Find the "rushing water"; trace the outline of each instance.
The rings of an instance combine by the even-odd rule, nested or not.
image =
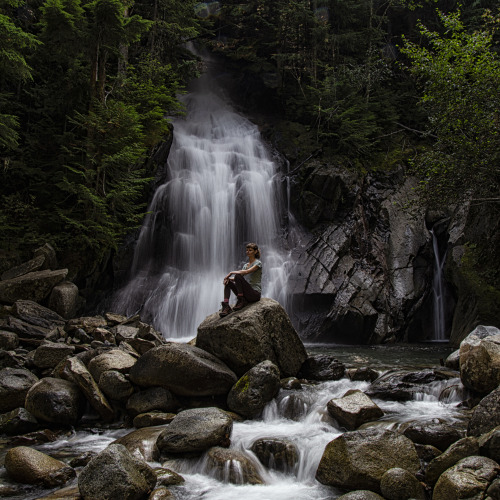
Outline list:
[[[326,412],[326,404],[330,399],[341,396],[349,389],[367,390],[369,382],[354,382],[347,378],[336,381],[324,382],[294,390],[281,390],[275,400],[268,404],[260,418],[234,423],[231,439],[231,447],[248,455],[258,468],[265,482],[261,485],[232,484],[216,478],[206,467],[204,458],[175,461],[167,464],[187,480],[183,485],[171,488],[178,500],[224,500],[235,498],[242,500],[331,500],[341,494],[334,489],[320,484],[315,478],[315,473],[326,444],[344,431]],[[421,345],[363,347],[347,346],[307,346],[310,354],[324,353],[333,354],[350,368],[368,366],[381,373],[393,368],[421,369],[438,365],[452,350],[440,344]],[[448,398],[440,401],[440,395],[445,388],[460,384],[457,378],[422,386],[422,391],[416,394],[413,400],[405,402],[374,400],[386,414],[380,420],[366,424],[362,428],[374,426],[395,429],[409,421],[429,422],[436,418],[459,424],[465,417],[463,409],[457,406],[461,400],[459,392],[451,392]],[[87,451],[100,451],[117,438],[131,430],[96,432],[81,431],[73,433],[57,442],[38,446],[40,450],[67,461],[71,458]],[[299,450],[299,461],[295,468],[284,473],[264,469],[250,450],[251,445],[258,438],[282,437],[291,440]],[[41,492],[30,487],[23,490],[22,495],[15,495],[10,498],[27,500],[41,497]],[[0,472],[0,482],[7,483],[4,472]]]
[[[248,242],[256,242],[261,248],[263,266],[263,295],[277,300],[286,308],[287,254],[283,249],[284,223],[288,220],[286,193],[282,177],[255,125],[236,112],[215,86],[213,77],[208,73],[194,83],[194,88],[184,99],[187,110],[186,118],[174,119],[174,138],[168,161],[168,180],[157,189],[142,228],[136,249],[130,281],[116,296],[113,307],[115,311],[130,315],[140,311],[143,320],[151,322],[167,339],[193,338],[197,327],[205,317],[218,309],[223,293],[222,279],[228,271],[241,268],[245,258],[244,246]]]

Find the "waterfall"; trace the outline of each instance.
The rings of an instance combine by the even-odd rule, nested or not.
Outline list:
[[[447,340],[445,336],[445,313],[444,290],[444,272],[443,272],[445,261],[446,253],[445,251],[441,257],[440,255],[437,236],[431,229],[434,257],[433,293],[434,336],[432,340],[439,341],[443,341]]]
[[[284,250],[284,223],[288,221],[286,193],[278,167],[260,136],[257,126],[235,111],[214,84],[214,78],[208,72],[198,79],[190,93],[183,97],[187,112],[185,117],[173,119],[174,137],[167,165],[167,181],[156,190],[141,230],[134,255],[130,281],[113,298],[113,310],[129,316],[139,311],[143,320],[152,322],[165,338],[178,339],[196,336],[196,328],[206,316],[218,310],[223,296],[222,278],[230,271],[241,268],[245,260],[245,243],[252,242],[259,244],[263,266],[262,296],[277,299],[286,309],[287,303],[286,283],[288,254]]]

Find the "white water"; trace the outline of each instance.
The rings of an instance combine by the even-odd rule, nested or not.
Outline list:
[[[241,268],[245,260],[245,243],[252,242],[259,244],[263,266],[263,296],[274,298],[287,308],[287,254],[283,251],[282,222],[288,220],[287,201],[282,194],[282,178],[263,141],[256,126],[236,112],[213,85],[211,76],[206,74],[196,82],[196,87],[183,99],[187,108],[187,117],[174,120],[174,138],[168,162],[168,180],[156,192],[143,225],[135,252],[130,282],[114,297],[113,310],[130,316],[140,311],[143,320],[152,322],[165,338],[178,340],[192,338],[196,333],[196,328],[206,316],[219,309],[223,294],[222,279],[229,271]]]
[[[439,251],[438,241],[435,234],[431,229],[434,257],[433,293],[434,319],[434,335],[433,340],[438,341],[447,341],[445,333],[445,315],[444,292],[444,268],[446,253],[440,256]]]

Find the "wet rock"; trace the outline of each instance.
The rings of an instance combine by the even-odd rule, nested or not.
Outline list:
[[[371,368],[367,367],[360,367],[355,370],[349,377],[352,381],[366,381],[373,382],[379,377],[379,373],[375,370]]]
[[[153,489],[156,483],[156,476],[153,470],[147,463],[134,457],[122,444],[111,444],[101,453],[90,461],[81,472],[78,478],[78,486],[83,500],[94,500],[98,498],[105,498],[111,500],[135,500],[145,498]]]
[[[128,399],[134,392],[134,388],[131,382],[127,379],[125,375],[120,372],[114,370],[110,370],[102,373],[98,382],[99,387],[106,396],[113,400],[124,401]]]
[[[289,390],[298,390],[302,389],[302,385],[300,381],[295,377],[287,377],[289,378],[281,379],[280,381],[280,385],[282,389]]]
[[[1,276],[1,280],[8,280],[22,276],[29,273],[41,270],[43,265],[45,261],[45,258],[42,254],[36,257],[4,272]]]
[[[291,420],[297,421],[301,421],[307,413],[308,407],[308,403],[303,399],[302,395],[294,393],[286,394],[288,393],[280,393],[277,398],[280,411],[280,414],[284,417]]]
[[[170,469],[161,467],[162,468],[155,468],[154,471],[157,477],[157,486],[173,486],[181,484],[185,482],[185,479],[180,475]]]
[[[500,467],[496,462],[486,457],[472,456],[463,459],[442,474],[434,487],[433,500],[441,500],[478,499],[483,498],[486,491],[492,482],[500,472]]]
[[[34,384],[27,393],[25,407],[36,419],[40,421],[64,425],[74,425],[82,414],[84,398],[77,385],[69,381],[47,377]]]
[[[203,321],[198,328],[198,334],[196,340],[196,346],[212,354],[222,361],[240,377],[250,369],[262,361],[269,360],[278,366],[282,377],[296,376],[307,356],[305,349],[297,333],[293,327],[285,311],[277,301],[263,297],[260,301],[251,304],[236,313],[220,318],[218,313],[214,313]]]
[[[158,438],[162,431],[166,428],[164,424],[159,426],[146,427],[135,430],[115,440],[114,443],[120,444],[126,447],[129,452],[135,457],[148,462],[158,461],[160,457],[160,453],[156,443]]]
[[[39,302],[48,297],[53,287],[65,279],[68,272],[67,268],[53,271],[48,270],[32,272],[12,279],[0,281],[0,301],[8,304],[12,304],[19,300],[30,300],[34,302]]]
[[[286,473],[290,473],[294,471],[299,459],[299,453],[297,447],[290,440],[274,438],[260,438],[253,443],[250,450],[256,455],[259,460],[265,467]]]
[[[115,337],[111,331],[105,328],[99,327],[94,329],[93,329],[92,333],[93,339],[100,342],[112,344],[116,344],[116,342]]]
[[[445,366],[450,369],[457,371],[460,371],[460,352],[458,348],[457,350],[452,353],[446,358],[445,362]]]
[[[11,316],[7,320],[7,328],[12,331],[16,333],[20,338],[37,339],[44,339],[50,335],[52,331],[49,329],[40,326],[34,325],[30,323]]]
[[[404,469],[400,468],[393,468],[386,471],[383,475],[380,482],[380,487],[383,497],[388,500],[405,500],[409,499],[416,500],[426,500],[426,496],[424,488],[415,476],[415,475]]]
[[[17,334],[13,332],[5,331],[0,331],[0,349],[7,350],[12,350],[16,349],[19,345],[19,338]]]
[[[327,404],[328,413],[342,426],[349,430],[357,429],[362,424],[381,418],[385,413],[367,396],[361,391],[357,390],[353,390],[347,392],[343,397],[330,400]]]
[[[471,436],[479,436],[487,433],[496,427],[500,425],[500,388],[498,388],[482,399],[474,409],[470,420],[468,426],[467,434]]]
[[[154,348],[161,344],[161,343],[143,339],[139,338],[134,338],[126,341],[133,349],[141,355]]]
[[[29,433],[38,429],[39,425],[35,417],[29,413],[25,408],[16,408],[10,412],[0,415],[0,434],[5,434],[10,436]]]
[[[34,359],[34,364],[39,368],[45,369],[46,368],[54,368],[63,360],[73,355],[75,351],[75,347],[61,343],[53,342],[48,342],[46,341],[35,350]]]
[[[95,316],[85,316],[71,319],[67,322],[65,327],[66,331],[71,332],[78,329],[82,329],[87,332],[92,332],[96,328],[103,327],[107,327],[107,322],[105,318],[99,315]]]
[[[179,403],[169,390],[162,387],[152,387],[133,394],[128,399],[126,407],[129,413],[134,417],[141,413],[145,413],[154,410],[166,412],[171,412],[176,411],[179,407]]]
[[[81,500],[81,496],[77,486],[69,486],[64,488],[63,488],[49,494],[45,496],[40,497],[36,500]]]
[[[64,484],[70,479],[74,478],[76,475],[75,471],[64,463],[32,448],[21,446],[10,449],[5,456],[5,467],[9,477],[18,482],[26,484],[36,484],[41,483],[45,486],[52,487]]]
[[[134,427],[139,428],[161,425],[164,425],[170,423],[176,415],[175,413],[153,412],[149,412],[145,413],[142,413],[133,418],[133,423]]]
[[[0,370],[0,413],[4,413],[15,409],[19,407],[24,407],[26,396],[29,390],[40,379],[28,370],[23,368],[6,367]]]
[[[263,361],[251,369],[241,377],[231,389],[228,395],[227,402],[229,409],[244,416],[249,418],[257,416],[268,402],[272,400],[277,394],[280,388],[279,368],[270,361]]]
[[[385,500],[379,495],[371,491],[367,490],[356,490],[337,497],[337,500]]]
[[[22,368],[24,363],[23,362],[24,360],[13,351],[0,351],[0,370],[7,368]]]
[[[479,448],[478,439],[471,437],[467,437],[455,442],[440,455],[433,459],[429,464],[425,472],[425,482],[433,486],[436,483],[442,473],[456,464],[461,459],[479,454]]]
[[[236,375],[222,362],[211,354],[191,345],[170,342],[150,350],[140,358],[130,372],[130,381],[142,387],[150,387],[159,386],[168,389],[178,396],[202,396],[225,395],[236,381]]]
[[[450,445],[464,437],[464,432],[455,426],[443,423],[435,423],[423,424],[419,422],[414,422],[404,429],[403,434],[415,443],[434,446],[442,451],[447,449]]]
[[[170,499],[174,498],[174,494],[166,487],[162,486],[159,487],[154,489],[153,491],[148,498],[148,500],[161,500]]]
[[[380,481],[384,473],[388,470],[395,467],[402,468],[414,474],[420,469],[420,463],[413,444],[409,439],[400,434],[386,430],[369,429],[367,430],[347,432],[327,444],[316,473],[316,479],[324,484],[347,489],[368,489],[380,493]]]
[[[416,451],[418,456],[423,462],[428,463],[438,456],[443,452],[432,445],[425,445],[414,443]]]
[[[101,391],[91,374],[82,361],[75,357],[72,357],[67,360],[65,364],[64,373],[69,374],[69,379],[79,387],[89,403],[105,422],[111,422],[115,416],[114,412],[106,397]]]
[[[68,319],[75,317],[80,303],[78,287],[73,283],[68,281],[64,281],[53,288],[50,294],[49,301],[49,307],[63,318]]]
[[[72,459],[69,463],[70,466],[74,468],[79,467],[83,467],[87,465],[90,461],[92,459],[98,455],[98,453],[94,451],[87,451]]]
[[[496,478],[490,485],[486,491],[486,500],[496,500],[500,499],[500,478]]]
[[[498,463],[500,463],[500,425],[489,432],[480,436],[478,442],[479,440],[480,454],[494,460]]]
[[[240,451],[217,447],[213,447],[207,453],[206,468],[217,480],[234,484],[263,484],[263,480],[255,466],[247,455]]]
[[[162,454],[179,453],[202,452],[214,446],[228,447],[230,444],[230,439],[233,423],[232,419],[226,413],[219,409],[215,408],[199,408],[197,409],[185,410],[179,413],[158,437],[157,444]]]
[[[306,359],[301,368],[299,374],[300,377],[310,380],[326,381],[327,380],[339,380],[345,375],[345,365],[334,358],[334,356],[320,354],[320,355],[311,356]]]
[[[136,360],[133,356],[119,349],[114,348],[95,357],[89,362],[88,367],[89,372],[93,375],[94,380],[99,381],[102,374],[107,371],[112,370],[124,373],[128,373],[135,364]]]
[[[34,325],[40,326],[50,330],[59,327],[63,327],[66,321],[58,314],[54,311],[39,304],[33,301],[27,300],[17,300],[13,306],[13,314],[22,320]]]

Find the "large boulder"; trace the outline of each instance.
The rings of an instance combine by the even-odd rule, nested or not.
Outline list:
[[[137,500],[146,499],[148,495],[153,489],[156,483],[156,476],[152,468],[145,461],[135,458],[122,444],[111,444],[103,451],[86,465],[78,477],[78,487],[83,500],[94,500],[98,499],[115,500]]]
[[[180,396],[203,396],[226,395],[237,379],[235,374],[221,361],[211,354],[194,346],[170,342],[145,352],[130,371],[130,378],[132,382],[142,387],[152,387],[156,386],[163,387]]]
[[[282,377],[289,377],[297,374],[307,357],[305,349],[287,314],[277,301],[267,298],[263,298],[259,301],[251,304],[236,313],[220,318],[217,312],[208,317],[199,325],[196,341],[196,346],[214,355],[228,365],[240,377],[254,366],[263,361],[270,360],[279,367]]]
[[[380,482],[380,486],[383,497],[388,500],[404,500],[408,499],[417,500],[426,500],[426,494],[423,486],[418,480],[415,475],[404,469],[400,468],[393,468],[386,471],[383,475]]]
[[[500,387],[483,398],[475,408],[468,425],[467,433],[471,436],[479,436],[488,432],[500,425]]]
[[[73,425],[77,422],[83,411],[84,405],[84,399],[82,394],[77,385],[66,380],[48,377],[39,381],[31,387],[26,396],[25,408],[37,419],[45,422],[66,425]]]
[[[77,285],[69,281],[65,281],[53,287],[49,299],[49,307],[65,319],[73,318],[76,314],[79,306],[79,291]]]
[[[74,354],[75,350],[74,346],[56,342],[49,342],[47,341],[40,345],[35,351],[33,361],[34,365],[41,369],[50,368],[55,368],[60,362]]]
[[[409,424],[404,430],[403,434],[414,442],[424,445],[431,445],[442,451],[446,450],[450,446],[457,441],[464,437],[465,430],[455,425],[439,422],[423,423],[418,421]]]
[[[214,446],[227,447],[230,445],[230,439],[233,423],[232,418],[227,414],[221,410],[216,408],[198,408],[183,411],[178,414],[159,436],[157,441],[157,445],[162,454],[194,453],[200,453]]]
[[[248,456],[244,452],[232,449],[230,450],[220,447],[213,447],[207,453],[207,459],[205,465],[206,470],[213,476],[220,481],[235,484],[263,484],[263,480],[258,471],[255,465]]]
[[[45,261],[45,258],[42,254],[13,268],[9,269],[2,274],[0,278],[2,280],[8,280],[22,276],[29,273],[41,270],[43,265]]]
[[[11,449],[6,453],[4,465],[9,476],[15,481],[26,484],[36,484],[41,483],[48,487],[52,487],[63,484],[76,476],[75,471],[64,463],[32,448],[24,446],[20,446]]]
[[[123,373],[128,373],[130,369],[136,364],[136,358],[120,349],[115,348],[98,355],[91,360],[88,365],[88,369],[97,383],[99,383],[101,375],[105,372],[111,370],[117,371]]]
[[[364,423],[379,419],[385,414],[368,396],[361,391],[357,390],[349,390],[343,397],[330,400],[327,404],[327,409],[329,414],[336,419],[339,424],[349,430],[354,430]]]
[[[37,377],[27,369],[19,368],[7,367],[0,370],[0,413],[4,413],[15,409],[19,407],[24,407],[26,395],[31,387],[38,382],[38,377]]]
[[[126,406],[129,413],[134,417],[139,414],[151,411],[173,412],[177,410],[180,405],[176,398],[172,394],[169,390],[162,387],[152,387],[132,394],[128,400]]]
[[[322,354],[317,355],[308,357],[302,366],[299,375],[300,377],[312,380],[324,381],[329,380],[339,380],[345,375],[345,365],[339,361],[333,356]]]
[[[12,310],[15,316],[31,324],[40,326],[50,330],[55,328],[64,326],[65,321],[58,313],[33,301],[27,300],[17,300],[14,304]]]
[[[21,299],[39,302],[48,297],[53,287],[64,280],[68,273],[67,268],[53,271],[48,270],[32,272],[12,279],[0,281],[0,302],[11,304]]]
[[[500,384],[500,329],[493,327],[479,326],[472,332],[461,342],[459,351],[460,359],[460,374],[462,382],[465,386],[481,394],[487,394],[498,387]]]
[[[403,435],[387,430],[370,429],[347,432],[327,444],[316,473],[316,477],[321,483],[345,489],[367,489],[380,493],[380,481],[384,473],[391,468],[399,467],[414,474],[420,469],[420,462],[412,442]]]
[[[280,380],[278,367],[270,361],[267,360],[260,363],[251,369],[239,379],[237,383],[231,388],[227,398],[227,402],[229,409],[237,413],[246,417],[255,417],[262,411],[266,404],[276,396],[280,388]]]
[[[500,465],[486,457],[472,456],[463,459],[442,474],[436,484],[433,493],[433,500],[485,499],[485,493],[490,485],[500,472]]]
[[[121,401],[126,400],[133,394],[134,388],[132,384],[124,374],[115,370],[110,370],[102,373],[98,382],[99,387],[106,396],[113,400]]]

